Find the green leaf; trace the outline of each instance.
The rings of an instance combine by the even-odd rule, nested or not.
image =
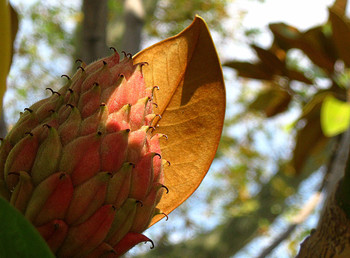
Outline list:
[[[54,258],[54,256],[51,252],[49,248],[36,229],[13,207],[5,200],[0,197],[0,243],[0,251],[1,257],[21,257],[26,258],[37,257]]]
[[[321,127],[323,132],[326,136],[331,137],[343,132],[346,131],[350,124],[350,103],[344,102],[339,100],[332,96],[327,96],[324,101],[322,106],[321,113]]]

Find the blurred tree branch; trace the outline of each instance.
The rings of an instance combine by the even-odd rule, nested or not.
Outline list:
[[[259,258],[263,258],[270,254],[274,249],[291,235],[295,229],[309,217],[319,203],[321,199],[321,193],[319,192],[315,192],[309,200],[302,208],[297,215],[293,220],[293,221],[283,233],[279,236],[267,247],[262,251],[258,257]]]
[[[350,253],[350,246],[349,242],[350,232],[350,223],[349,219],[350,215],[350,197],[349,193],[350,171],[349,153],[350,139],[350,129],[348,129],[342,136],[339,148],[336,151],[335,161],[332,167],[331,177],[328,181],[327,190],[328,197],[327,199],[317,227],[304,241],[301,245],[300,251],[297,257],[301,258],[306,257],[335,257],[333,256],[349,257]]]
[[[255,197],[256,200],[259,205],[257,209],[245,214],[235,217],[230,218],[224,223],[218,226],[214,230],[200,234],[194,238],[174,245],[168,245],[158,246],[153,250],[143,255],[137,256],[138,257],[215,257],[230,257],[239,251],[257,235],[262,221],[268,222],[270,225],[286,209],[287,205],[284,200],[289,196],[283,196],[277,188],[276,190],[276,184],[282,184],[297,190],[301,182],[308,177],[311,173],[304,173],[296,177],[292,175],[286,175],[284,171],[280,170],[263,186],[260,191]],[[270,207],[279,204],[281,212],[277,215]]]

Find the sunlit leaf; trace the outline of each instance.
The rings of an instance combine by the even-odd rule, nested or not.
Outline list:
[[[26,218],[21,214],[12,206],[7,201],[0,197],[0,222],[1,220],[0,229],[0,251],[1,257],[48,257],[46,258],[54,257],[46,243],[42,238],[38,232]]]
[[[10,5],[10,9],[11,23],[11,47],[10,66],[12,62],[12,58],[14,53],[14,42],[18,31],[19,25],[18,15],[15,9]]]
[[[335,9],[342,15],[344,15],[347,7],[347,2],[349,1],[345,0],[335,0],[333,6],[330,8]]]
[[[335,55],[335,51],[330,38],[326,36],[323,32],[323,27],[321,26],[314,27],[304,32],[301,32],[296,28],[283,23],[276,23],[268,25],[274,35],[275,41],[281,48],[287,50],[292,48],[296,48],[302,50],[309,58],[312,62],[329,72],[332,72],[334,68],[334,64],[336,60]]]
[[[335,51],[334,47],[330,38],[326,36],[323,32],[323,26],[318,26],[310,29],[302,33],[301,37],[298,41],[297,48],[301,49],[309,58],[313,63],[324,69],[329,73],[333,72],[336,59]]]
[[[321,111],[321,124],[323,132],[326,136],[331,137],[336,135],[345,131],[349,128],[350,122],[350,103],[344,102],[339,100],[332,96],[328,96],[324,99]]]
[[[273,24],[269,24],[269,27],[274,36],[274,38],[276,42],[282,49],[287,50],[291,48],[294,48],[301,35],[300,31],[296,28],[291,26],[284,23],[271,23]]]
[[[0,0],[0,33],[1,37],[0,44],[0,55],[1,59],[0,64],[0,110],[2,107],[2,99],[6,89],[6,80],[10,65],[11,55],[11,20],[10,7],[8,1],[4,0]]]
[[[156,131],[168,135],[169,140],[161,142],[162,156],[171,162],[171,166],[165,168],[165,184],[169,189],[169,194],[164,195],[158,207],[165,213],[169,213],[190,196],[199,185],[207,172],[215,155],[220,138],[223,124],[225,109],[225,92],[221,67],[216,51],[207,27],[203,19],[197,16],[189,27],[179,34],[152,46],[146,49],[135,56],[135,62],[148,62],[149,65],[143,67],[147,86],[157,85],[160,89],[156,91],[154,100],[158,105],[155,111],[163,116]],[[159,220],[163,216],[159,216],[152,220],[152,224]]]

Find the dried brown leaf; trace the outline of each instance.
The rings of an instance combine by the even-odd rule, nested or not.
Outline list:
[[[264,112],[267,117],[271,117],[281,113],[285,111],[287,109],[290,102],[292,98],[291,97],[289,93],[283,89],[282,89],[276,85],[276,87],[273,87],[259,93],[259,94],[254,101],[250,104],[248,108],[251,110],[255,110],[259,111]]]
[[[305,168],[316,170],[323,162],[321,159],[324,158],[325,146],[330,143],[330,138],[325,137],[323,133],[321,128],[320,113],[322,102],[325,97],[329,93],[325,92],[324,93],[318,94],[312,99],[304,109],[299,122],[305,124],[298,132],[296,136],[296,144],[293,153],[293,157],[291,162],[296,174],[302,173]],[[309,160],[312,160],[310,168]]]
[[[158,105],[155,111],[162,115],[162,119],[158,122],[159,128],[155,131],[167,134],[170,140],[161,142],[162,156],[171,162],[171,166],[165,168],[165,184],[169,189],[169,194],[163,196],[157,208],[168,214],[189,197],[199,185],[206,174],[214,158],[221,135],[225,111],[225,91],[221,66],[214,45],[207,27],[202,18],[196,17],[191,25],[179,34],[152,46],[142,51],[134,57],[135,62],[148,62],[149,65],[143,67],[144,75],[148,86],[158,85],[160,89],[155,92],[154,100]],[[158,221],[163,216],[157,216],[152,221],[151,225]]]
[[[255,64],[247,62],[237,61],[232,61],[224,64],[224,65],[232,68],[238,71],[238,76],[239,76],[252,79],[265,80],[272,80],[274,75],[274,74],[260,63],[255,63]]]
[[[350,24],[348,20],[347,21],[345,17],[343,17],[337,12],[333,9],[329,9],[329,17],[331,22],[332,28],[332,38],[335,46],[337,50],[339,56],[345,63],[347,67],[350,67],[350,54],[349,50],[350,40]]]

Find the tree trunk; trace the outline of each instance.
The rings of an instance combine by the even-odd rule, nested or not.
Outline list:
[[[124,9],[125,15],[124,19],[125,27],[124,34],[121,42],[122,50],[133,55],[137,53],[140,49],[142,32],[143,26],[144,26],[145,12],[142,0],[125,0],[124,5]]]
[[[350,222],[348,218],[346,213],[338,205],[334,194],[330,200],[330,201],[326,206],[326,211],[320,219],[320,223],[317,229],[312,231],[310,236],[305,239],[301,246],[300,253],[299,251],[298,258],[317,257],[350,257]]]
[[[4,117],[4,111],[2,108],[2,111],[0,115],[0,138],[4,138],[6,136],[7,132],[7,127]]]
[[[107,0],[84,0],[83,5],[83,10],[84,16],[82,32],[82,48],[80,53],[82,60],[88,64],[98,59],[107,55],[109,50],[106,44],[106,31],[108,11],[107,4]]]
[[[349,154],[350,130],[349,130],[343,135],[341,144],[337,151],[337,157],[334,162],[328,189],[329,196],[316,229],[312,231],[310,236],[307,237],[301,245],[300,251],[297,257],[301,258],[312,257],[350,257],[350,175],[350,163],[348,159]]]
[[[108,15],[107,0],[96,1],[94,0],[84,0],[83,5],[84,20],[82,26],[81,38],[82,42],[81,41],[82,48],[78,51],[81,58],[84,62],[89,63],[97,59],[109,54],[109,49],[106,42],[107,34],[107,19]],[[145,22],[145,10],[142,0],[124,0],[124,17],[123,21],[124,25],[124,31],[121,38],[112,39],[114,45],[121,46],[119,51],[124,51],[128,53],[135,54],[140,50],[142,30]]]

